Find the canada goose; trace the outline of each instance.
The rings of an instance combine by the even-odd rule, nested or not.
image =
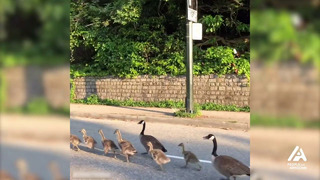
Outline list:
[[[1,170],[0,171],[0,179],[3,180],[14,180],[14,179],[7,171]]]
[[[120,131],[121,130],[116,129],[114,133],[115,134],[117,134],[117,138],[120,149],[121,147],[122,152],[126,157],[127,162],[129,162],[129,157],[132,156],[137,153],[136,149],[134,147],[129,141],[122,139],[122,137]]]
[[[151,142],[147,142],[147,144],[149,147],[149,152],[154,160],[159,166],[160,164],[160,167],[162,171],[164,170],[162,165],[166,164],[170,162],[170,158],[168,158],[162,150],[158,149],[153,149],[153,144]]]
[[[213,141],[212,161],[212,163],[216,170],[229,179],[231,177],[235,178],[233,179],[235,180],[237,175],[238,176],[245,175],[250,176],[250,168],[245,165],[241,162],[229,156],[219,155],[218,156],[216,152],[217,150],[217,142],[216,137],[212,134],[210,134],[202,138],[207,139],[209,139]]]
[[[200,163],[198,159],[195,154],[190,151],[185,151],[185,147],[183,143],[179,143],[181,144],[177,145],[182,147],[182,153],[184,156],[185,162],[186,160],[186,165],[183,167],[187,167],[188,163],[196,164],[198,165],[198,169],[200,172],[201,168],[201,165],[198,163]]]
[[[114,158],[116,158],[116,151],[118,148],[112,140],[106,139],[102,130],[101,128],[99,131],[98,131],[101,137],[101,141],[103,148],[104,146],[104,151],[105,155],[108,154],[108,153],[111,149],[114,153]]]
[[[36,174],[30,173],[28,171],[28,166],[25,160],[23,159],[18,159],[16,162],[16,166],[18,170],[19,174],[19,178],[22,180],[40,180],[40,179]]]
[[[66,180],[66,178],[63,178],[63,177],[60,171],[57,163],[52,161],[53,162],[50,162],[48,166],[49,166],[49,170],[51,171],[52,175],[52,179],[55,180]]]
[[[143,120],[142,120],[137,124],[143,124],[143,127],[141,132],[140,135],[139,134],[141,144],[144,146],[147,152],[143,154],[147,154],[149,151],[149,145],[148,147],[147,142],[151,142],[152,143],[154,148],[157,149],[159,149],[163,151],[163,152],[167,152],[167,151],[163,145],[154,137],[150,135],[145,135],[144,133],[146,125],[146,122]]]
[[[75,150],[79,151],[81,149],[77,146],[79,145],[81,141],[76,135],[70,134],[70,143],[73,145],[72,149]],[[76,146],[77,149],[75,149]]]
[[[95,140],[92,136],[87,136],[86,130],[84,129],[83,129],[80,131],[83,135],[83,139],[85,143],[86,143],[88,148],[90,149],[94,149],[95,146],[97,142]]]

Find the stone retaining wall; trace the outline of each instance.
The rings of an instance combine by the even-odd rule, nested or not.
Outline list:
[[[83,99],[93,94],[97,94],[102,99],[126,100],[131,99],[135,101],[163,101],[165,100],[184,101],[186,96],[186,78],[183,76],[176,77],[166,76],[140,76],[133,79],[125,79],[109,77],[83,77],[74,79],[75,91],[76,99]],[[204,103],[211,102],[219,104],[228,105],[232,104],[243,107],[244,106],[249,106],[250,86],[249,88],[248,80],[245,76],[229,75],[222,76],[212,75],[207,75],[203,76],[194,76],[194,101],[197,103]]]

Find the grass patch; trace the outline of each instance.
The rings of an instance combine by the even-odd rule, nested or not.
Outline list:
[[[78,100],[72,99],[71,100],[72,103],[76,103],[92,105],[92,104],[99,105],[123,106],[138,107],[149,107],[170,108],[179,108],[177,109],[185,108],[185,103],[182,101],[174,101],[170,100],[162,101],[149,102],[141,101],[133,101],[132,99],[120,101],[120,100],[101,99],[96,95],[92,95],[88,97],[87,98]],[[204,104],[199,104],[194,106],[201,110],[222,111],[246,112],[250,112],[250,107],[238,107],[234,105],[221,105],[213,103],[206,103]]]
[[[286,117],[278,117],[268,116],[262,115],[252,114],[250,120],[251,125],[254,126],[276,127],[282,127],[301,128],[320,128],[320,121],[318,120],[309,121],[305,121],[297,117],[290,116]]]
[[[69,106],[60,108],[55,108],[49,105],[49,103],[43,98],[35,98],[26,105],[21,107],[7,109],[6,112],[13,113],[23,114],[38,115],[50,115],[55,114],[59,115],[68,116],[70,115],[70,111]]]
[[[235,105],[223,105],[212,103],[207,103],[200,105],[202,110],[210,110],[225,111],[242,112],[250,112],[250,107],[248,106],[243,107],[239,107]]]
[[[187,111],[184,109],[182,109],[174,113],[174,115],[178,117],[189,118],[193,118],[201,116],[200,106],[196,105],[194,107],[194,112],[192,113],[185,112]]]

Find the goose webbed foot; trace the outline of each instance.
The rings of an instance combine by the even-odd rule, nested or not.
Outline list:
[[[160,165],[160,169],[161,171],[165,171],[162,165]]]
[[[198,164],[198,169],[196,170],[201,171],[202,168],[200,164]]]

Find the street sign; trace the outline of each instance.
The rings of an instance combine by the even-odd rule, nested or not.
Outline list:
[[[192,26],[192,36],[193,40],[202,40],[202,24],[200,23],[193,23]]]
[[[197,22],[197,11],[193,9],[189,8],[188,9],[188,17],[187,17],[189,21]]]

